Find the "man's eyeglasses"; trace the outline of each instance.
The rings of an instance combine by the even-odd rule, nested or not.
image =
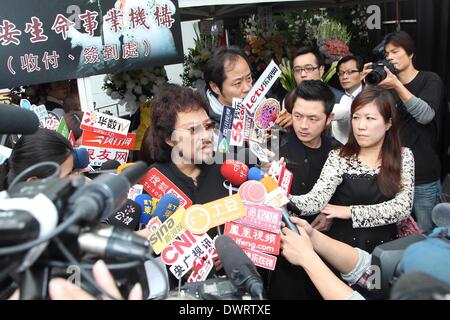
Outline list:
[[[341,77],[345,75],[349,76],[354,73],[358,72],[358,73],[361,71],[357,70],[348,70],[344,71],[338,71],[337,73],[339,77]]]
[[[299,74],[303,72],[308,73],[310,73],[319,68],[319,66],[307,65],[303,67],[301,67],[297,66],[293,68],[293,72]]]

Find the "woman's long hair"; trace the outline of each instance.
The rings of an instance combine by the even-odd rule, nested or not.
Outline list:
[[[378,177],[378,184],[381,191],[386,197],[393,197],[402,189],[401,178],[401,170],[402,164],[400,139],[395,107],[395,102],[389,91],[376,86],[371,86],[365,88],[355,99],[351,106],[351,116],[361,108],[370,103],[374,103],[377,107],[384,120],[385,123],[391,122],[391,127],[386,132],[381,150],[381,168]],[[359,154],[360,148],[353,131],[353,126],[351,126],[349,138],[347,144],[343,146],[340,152],[340,156],[345,157],[351,157]]]
[[[58,132],[47,129],[39,128],[38,131],[30,135],[22,135],[13,148],[11,155],[4,164],[0,165],[0,190],[5,190],[16,176],[32,165],[40,162],[51,161],[61,164],[72,154],[73,149],[68,139],[67,139]],[[33,170],[23,178],[24,180],[34,176],[40,179],[50,176],[55,170],[47,166]]]

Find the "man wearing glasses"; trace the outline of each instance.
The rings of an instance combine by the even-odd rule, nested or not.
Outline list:
[[[363,59],[358,56],[349,55],[349,56],[344,57],[337,63],[337,72],[341,86],[345,91],[345,93],[340,100],[337,100],[333,110],[334,116],[332,123],[332,133],[335,139],[337,139],[340,143],[345,144],[348,140],[350,129],[350,111],[351,105],[354,99],[363,89],[362,80],[362,71],[364,66]]]
[[[321,80],[325,69],[325,64],[324,57],[317,51],[309,47],[301,47],[296,53],[293,59],[293,71],[295,80],[298,86],[304,80]],[[291,101],[292,97],[292,92],[286,96],[283,102],[284,109],[277,120],[277,124],[286,128],[292,126],[292,105]],[[329,85],[328,86],[333,93],[335,97],[336,102],[339,102],[344,93]]]

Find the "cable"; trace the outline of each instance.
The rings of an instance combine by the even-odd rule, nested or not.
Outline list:
[[[81,267],[80,268],[80,272],[83,277],[99,292],[103,295],[113,300],[117,300],[117,298],[113,297],[113,296],[98,285],[88,272]],[[57,236],[53,240],[63,255],[67,258],[70,263],[76,265],[80,265],[79,261],[76,260],[65,246]],[[100,297],[96,293],[95,297],[99,299],[101,299],[104,297]]]
[[[118,270],[134,268],[140,265],[141,261],[136,260],[136,261],[127,262],[125,263],[121,263],[107,264],[107,268],[110,270]],[[42,262],[42,264],[50,267],[61,268],[66,268],[72,265],[61,261],[51,260],[47,260]],[[93,268],[94,264],[83,263],[79,263],[80,267],[89,270]]]
[[[44,237],[32,241],[17,245],[4,248],[0,248],[0,256],[13,254],[27,250],[33,247],[45,242],[58,235],[67,228],[84,215],[84,211],[78,211],[75,209],[73,214],[71,215],[64,221],[54,229],[51,233]]]
[[[9,186],[8,189],[10,189],[17,183],[25,176],[34,170],[42,166],[54,166],[56,169],[54,173],[48,177],[44,178],[46,179],[40,179],[43,181],[57,177],[61,176],[60,175],[61,170],[60,169],[60,165],[55,162],[49,161],[44,161],[46,162],[41,162],[33,165],[29,167],[16,176],[12,182]]]

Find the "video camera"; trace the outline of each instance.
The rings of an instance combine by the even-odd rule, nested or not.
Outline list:
[[[36,181],[12,183],[8,191],[0,192],[0,229],[2,230],[0,238],[0,282],[2,286],[0,292],[2,298],[7,298],[16,287],[14,283],[20,286],[21,299],[48,299],[48,283],[51,278],[57,276],[67,276],[67,267],[79,267],[82,288],[96,296],[107,295],[95,282],[86,270],[92,268],[92,261],[97,260],[99,256],[110,262],[120,262],[107,268],[117,270],[133,268],[131,272],[120,275],[125,279],[122,283],[130,286],[119,288],[129,291],[134,276],[141,284],[145,294],[149,294],[143,263],[153,258],[149,241],[126,229],[98,224],[126,201],[128,189],[138,181],[147,171],[147,165],[141,161],[117,175],[103,174],[86,185],[84,177],[66,178],[52,177]],[[56,163],[42,163],[34,166],[51,164],[58,167]]]

